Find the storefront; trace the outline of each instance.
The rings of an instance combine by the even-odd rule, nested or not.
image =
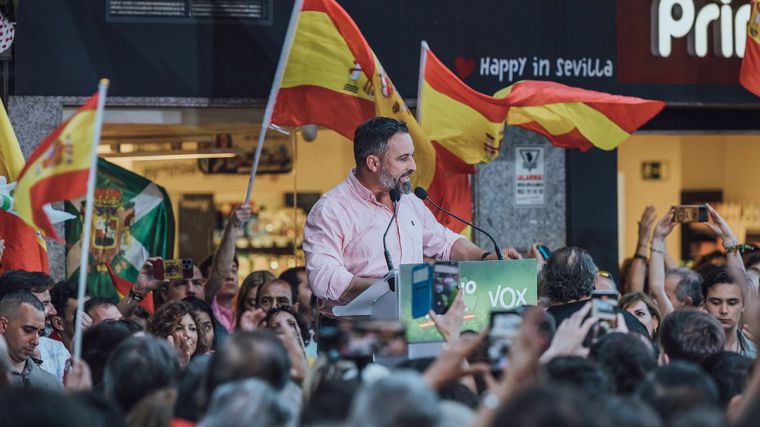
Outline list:
[[[556,247],[567,244],[587,247],[603,269],[614,271],[635,244],[635,223],[644,205],[654,204],[661,213],[671,204],[699,199],[697,192],[709,193],[709,200],[741,204],[740,217],[744,219],[760,199],[752,162],[758,139],[760,102],[737,83],[749,5],[746,0],[596,0],[474,1],[466,4],[453,0],[411,2],[342,0],[400,91],[413,107],[418,75],[419,41],[427,40],[432,50],[471,87],[488,94],[523,79],[545,79],[594,90],[668,101],[668,108],[616,152],[559,150],[530,132],[508,130],[499,160],[481,166],[473,179],[476,222],[494,231],[502,244],[524,249],[535,239]],[[39,0],[35,8],[20,8],[9,115],[29,123],[16,131],[27,150],[94,89],[99,76],[112,79],[104,152],[135,150],[130,144],[146,144],[139,150],[239,153],[232,157],[180,160],[172,159],[118,160],[119,164],[163,185],[171,196],[177,221],[177,253],[196,257],[210,249],[226,212],[244,197],[249,162],[291,7],[288,0],[231,0],[252,7],[236,14],[201,15],[188,0],[143,2]],[[238,243],[251,269],[278,269],[299,261],[297,249],[303,214],[316,197],[343,179],[353,164],[350,142],[320,128],[315,141],[271,131],[268,147],[283,154],[263,163],[272,169],[256,178],[253,201],[262,214]],[[515,198],[516,148],[523,146],[545,147],[545,199],[525,205]],[[175,9],[124,9],[126,3],[171,3]],[[758,229],[750,219],[735,226],[750,238]],[[682,243],[677,236],[669,241],[671,253],[681,254]],[[641,170],[659,164],[663,172],[655,179]]]

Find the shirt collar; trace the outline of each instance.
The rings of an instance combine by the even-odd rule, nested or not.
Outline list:
[[[352,191],[360,197],[372,203],[379,203],[376,198],[375,194],[364,186],[356,177],[356,170],[354,167],[348,175],[347,182]]]

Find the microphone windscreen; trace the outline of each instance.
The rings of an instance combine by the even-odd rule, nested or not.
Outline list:
[[[419,198],[423,200],[425,200],[428,198],[428,194],[426,190],[424,188],[417,186],[414,190],[414,194]]]
[[[401,197],[401,193],[399,189],[397,188],[392,188],[389,193],[391,199],[394,203],[399,201]]]

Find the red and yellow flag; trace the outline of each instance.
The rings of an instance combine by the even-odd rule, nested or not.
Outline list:
[[[744,57],[742,61],[740,76],[740,83],[748,90],[758,96],[760,96],[760,0],[753,0],[751,6],[751,15],[748,23],[746,44]]]
[[[464,163],[472,165],[491,161],[498,156],[500,144],[503,137],[504,124],[509,108],[504,99],[488,96],[472,89],[463,82],[438,59],[430,49],[424,48],[424,75],[418,101],[418,117],[423,130],[430,139],[450,152]]]
[[[15,209],[18,214],[27,224],[35,226],[54,239],[61,241],[43,209],[44,204],[81,197],[86,194],[89,170],[91,166],[96,109],[99,95],[95,94],[71,117],[50,134],[32,154],[20,174],[15,193]]]
[[[29,271],[37,271],[48,272],[48,262],[45,241],[34,229],[25,223],[22,219],[8,211],[10,199],[4,199],[4,209],[0,210],[0,239],[4,240],[5,247],[0,263],[2,271],[19,269]],[[24,158],[9,119],[3,106],[0,101],[0,176],[5,177],[7,184],[15,182],[24,165]],[[4,196],[11,196],[7,192]]]
[[[435,168],[435,150],[397,92],[390,79],[351,17],[333,0],[305,0],[299,16],[295,34],[273,110],[272,123],[285,126],[301,126],[307,124],[316,124],[327,127],[351,139],[357,126],[371,117],[378,116],[392,117],[405,122],[414,141],[417,172],[412,176],[413,184],[428,187],[432,181]]]
[[[567,86],[559,83],[543,81],[521,81],[497,92],[494,97],[504,97],[510,108],[507,118],[507,124],[517,126],[543,134],[555,145],[564,148],[577,148],[585,152],[594,146],[604,150],[613,150],[636,130],[660,112],[665,106],[665,102],[609,94]]]
[[[127,296],[130,290],[134,285],[134,283],[120,277],[114,272],[110,263],[105,263],[105,264],[114,287],[119,295],[120,299],[122,299]],[[140,307],[142,307],[152,315],[154,312],[154,303],[153,292],[148,292],[139,304]]]

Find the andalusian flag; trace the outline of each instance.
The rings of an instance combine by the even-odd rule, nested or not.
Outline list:
[[[752,3],[751,15],[748,23],[746,44],[744,57],[742,61],[740,76],[740,83],[748,90],[758,96],[760,96],[760,0],[753,0]]]
[[[317,124],[334,130],[351,140],[357,126],[373,116],[392,117],[405,122],[414,141],[417,171],[412,177],[413,185],[430,186],[435,169],[435,150],[404,103],[382,66],[352,19],[334,0],[305,0],[295,23],[295,33],[291,50],[283,49],[283,55],[288,55],[283,77],[277,94],[271,123],[286,126],[301,126],[307,124]]]
[[[609,94],[572,87],[557,83],[544,81],[520,81],[496,93],[494,97],[503,98],[509,107],[507,124],[517,126],[543,134],[555,145],[564,148],[577,148],[585,152],[594,146],[604,150],[613,150],[636,130],[660,112],[665,106],[665,102]]]
[[[85,196],[87,189],[87,183],[92,156],[96,112],[98,103],[99,94],[95,94],[70,118],[62,124],[51,134],[44,141],[31,155],[20,174],[15,192],[15,200],[14,209],[26,223],[39,229],[55,240],[61,241],[42,206],[51,203]]]
[[[174,237],[174,220],[171,202],[165,189],[143,177],[102,159],[98,159],[96,184],[94,193],[92,237],[89,246],[87,289],[89,295],[107,297],[115,299],[123,297],[129,289],[125,282],[135,282],[140,268],[149,256],[159,256],[163,258],[172,258]],[[66,271],[69,278],[78,277],[82,248],[84,197],[65,202],[66,211],[77,217],[66,222]],[[123,281],[113,280],[109,274],[109,268]]]
[[[22,219],[8,211],[11,207],[11,183],[15,182],[24,166],[24,158],[4,107],[0,101],[0,177],[4,178],[5,182],[0,184],[2,188],[0,215],[0,239],[4,240],[5,249],[0,263],[2,271],[15,269],[48,272],[48,262],[45,241],[34,228],[26,224]]]

